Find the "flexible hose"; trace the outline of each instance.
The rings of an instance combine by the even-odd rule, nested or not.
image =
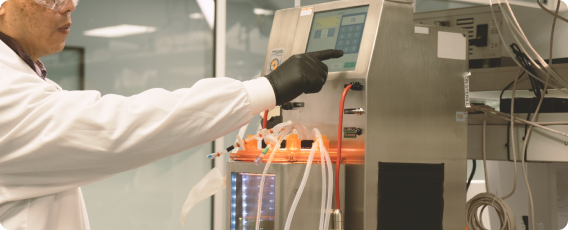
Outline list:
[[[328,152],[326,148],[325,147],[322,136],[318,129],[313,129],[313,131],[312,131],[316,137],[319,143],[320,149],[320,153],[324,155],[326,160],[328,175],[328,188],[327,201],[325,210],[321,211],[326,213],[326,214],[324,222],[324,228],[322,229],[326,230],[329,229],[330,218],[331,214],[331,208],[333,192],[333,185],[332,187],[333,182],[332,163]]]
[[[290,209],[285,226],[285,230],[289,230],[296,209],[308,179],[310,170],[316,150],[319,146],[320,152],[320,158],[322,162],[322,201],[321,206],[320,225],[319,230],[329,229],[329,223],[331,212],[332,195],[333,191],[332,187],[333,179],[331,159],[330,158],[326,148],[325,147],[321,133],[317,129],[313,129],[312,134],[316,139],[312,146],[304,175],[302,179],[301,184]],[[329,174],[326,173],[324,164],[327,162],[327,169]],[[325,182],[325,178],[326,174],[328,177],[328,183]],[[328,189],[328,193],[326,197],[325,190],[326,186]],[[327,203],[326,201],[327,196]]]
[[[303,177],[299,188],[297,192],[289,212],[286,222],[284,230],[289,230],[290,228],[292,219],[300,199],[303,192],[305,188],[311,167],[314,155],[317,148],[317,144],[315,141],[312,146]]]
[[[281,132],[280,133],[277,144],[273,147],[273,150],[265,166],[261,180],[260,184],[260,188],[258,197],[257,208],[257,213],[256,224],[257,222],[255,229],[259,230],[260,224],[261,211],[262,203],[263,191],[265,179],[268,170],[270,166],[276,151],[280,148],[276,146],[280,146],[285,136],[289,134],[292,130],[293,124],[288,124],[290,125],[285,126],[285,130]],[[264,113],[267,114],[267,112]]]
[[[263,128],[266,129],[267,127],[267,119],[269,110],[265,110],[264,112],[263,123]]]
[[[319,142],[319,137],[316,139],[319,145],[320,151],[320,157],[322,176],[322,191],[321,206],[320,211],[321,209],[320,218],[320,223],[319,228],[320,230],[324,230],[324,222],[326,211],[325,207],[326,195],[326,185],[327,187],[326,181],[327,177],[326,179],[327,174],[326,173],[325,162],[326,162],[324,150],[322,147],[320,140]]]
[[[341,209],[339,185],[339,176],[341,160],[341,152],[343,121],[344,105],[346,96],[348,91],[352,88],[352,84],[350,84],[344,89],[341,100],[340,105],[339,117],[338,132],[337,156],[336,162],[335,183],[336,208]]]

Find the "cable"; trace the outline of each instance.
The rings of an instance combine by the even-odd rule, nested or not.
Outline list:
[[[481,214],[487,205],[492,206],[496,209],[503,226],[501,229],[515,229],[514,216],[506,204],[499,198],[489,193],[489,190],[487,178],[487,172],[486,177],[487,193],[478,195],[472,199],[467,203],[468,213],[467,223],[470,228],[474,227],[484,229],[483,225],[476,214],[479,207],[482,207]],[[527,144],[534,125],[531,124],[525,136],[523,147],[523,151],[525,155],[521,158],[521,162],[523,173],[529,196],[531,212],[531,217],[532,229],[535,229],[534,212],[534,203],[526,170],[525,160]],[[511,140],[513,147],[513,151],[515,171],[515,184],[513,190],[510,195],[505,197],[509,197],[514,193],[517,181],[517,171],[516,156],[514,140],[514,122],[516,118],[514,115],[514,103],[516,86],[518,79],[517,77],[514,83],[511,102],[511,122],[510,124]],[[558,0],[554,19],[553,21],[551,34],[549,56],[550,54],[549,65],[552,64],[553,41],[556,21],[557,21],[560,0]],[[487,113],[485,113],[485,117],[483,125],[483,143],[484,165],[486,160],[485,146],[486,122]],[[541,96],[533,118],[531,122],[532,123],[536,121],[541,106],[545,96]],[[551,74],[549,70],[543,91],[546,92]],[[497,206],[495,206],[495,201],[497,201]],[[493,201],[489,204],[492,197]],[[474,214],[472,219],[472,213]],[[511,219],[513,220],[511,224]]]
[[[557,13],[555,14],[546,8],[540,1],[541,0],[536,0],[538,4],[541,8],[542,9],[551,15],[556,17],[559,19],[564,20],[562,21],[568,22],[568,19],[567,19],[563,17],[558,15]],[[558,6],[557,7],[558,9]]]
[[[519,49],[519,47],[516,43],[512,43],[510,46],[517,59],[524,66],[522,67],[534,75],[536,75],[536,72],[530,62],[530,58],[523,52]],[[542,83],[540,82],[539,82],[530,75],[529,76],[528,74],[531,85],[533,91],[536,97],[540,99],[541,95],[540,89],[544,87]]]
[[[470,230],[486,229],[483,225],[481,218],[482,213],[487,206],[490,206],[494,208],[498,216],[502,226],[500,229],[503,230],[515,230],[516,228],[515,219],[514,214],[510,207],[506,204],[504,200],[491,193],[480,193],[468,201],[466,205],[466,210],[468,214],[466,218],[466,224]],[[481,212],[477,215],[478,208],[481,208]]]
[[[511,15],[512,19],[511,21],[509,17],[504,11],[501,11],[504,16],[507,23],[512,34],[516,41],[520,43],[517,37],[510,28],[514,28],[516,32],[520,35],[524,42],[528,45],[530,49],[535,55],[543,67],[552,75],[555,80],[566,88],[568,87],[568,83],[555,72],[542,58],[531,45],[519,24],[512,10],[508,0],[505,0],[508,9]],[[534,66],[535,66],[545,74],[546,74],[539,65],[536,64],[533,59],[530,59]],[[522,50],[526,53],[523,47],[521,45]],[[500,3],[501,4],[500,0],[496,0]],[[512,20],[515,24],[511,23]]]
[[[524,156],[522,159],[522,167],[525,181],[528,191],[530,203],[531,213],[531,223],[532,229],[535,229],[535,222],[534,203],[526,170],[526,166]],[[552,56],[554,43],[554,38],[555,28],[558,17],[558,13],[561,0],[558,0],[556,10],[554,14],[554,18],[553,20],[550,40],[549,57],[549,65],[552,65]],[[523,150],[526,151],[528,143],[533,126],[530,126],[529,128],[523,144]],[[544,99],[544,97],[541,97],[532,120],[530,121],[534,122],[537,120],[538,114]],[[550,78],[550,71],[547,76],[546,83]],[[546,85],[544,89],[545,90],[547,89]]]
[[[502,100],[504,92],[510,87],[513,85],[514,81],[513,81],[507,85],[502,91],[500,95],[500,101]],[[525,71],[521,71],[523,72],[519,75],[518,79],[521,79],[522,77],[525,73]]]
[[[477,164],[476,160],[472,160],[472,170],[469,178],[467,183],[466,190],[467,192],[469,188],[474,176],[476,172],[476,168]]]
[[[471,108],[476,109],[474,110],[485,112],[493,116],[504,120],[509,121],[513,118],[514,118],[514,120],[523,124],[528,124],[541,129],[560,135],[568,137],[568,133],[561,132],[550,128],[545,127],[540,124],[549,125],[561,125],[568,124],[568,122],[564,121],[560,122],[542,122],[540,123],[528,121],[521,118],[515,117],[508,114],[485,108],[472,104]]]
[[[514,213],[504,200],[506,198],[501,198],[494,194],[490,193],[486,161],[487,163],[486,154],[486,141],[487,113],[484,114],[482,141],[482,148],[484,168],[485,175],[486,193],[481,193],[469,200],[466,204],[466,223],[469,229],[473,230],[482,229],[486,229],[483,225],[481,217],[487,206],[490,206],[494,208],[499,218],[501,225],[501,230],[515,230],[516,228]],[[477,211],[481,208],[481,211]]]
[[[512,20],[510,20],[509,16],[503,11],[501,11],[505,19],[509,26],[511,32],[516,41],[520,43],[517,37],[510,28],[514,28],[517,33],[521,36],[524,42],[528,45],[530,49],[535,55],[543,67],[548,70],[548,72],[553,74],[553,78],[559,83],[565,87],[568,87],[568,83],[567,83],[558,75],[552,69],[542,58],[531,45],[519,24],[512,10],[508,0],[505,0],[508,9],[511,15]],[[533,59],[530,59],[531,62],[545,74],[546,74],[539,65],[536,64]],[[514,25],[509,21],[513,21],[514,21]],[[522,46],[521,47],[526,54],[526,52]],[[497,0],[499,3],[501,1]]]
[[[266,129],[267,127],[267,119],[269,110],[265,110],[264,113],[263,124],[263,128]]]
[[[489,0],[491,12],[494,19],[495,23],[497,23],[497,21],[494,10],[492,6],[493,5],[491,0]],[[500,38],[503,43],[506,43],[503,37],[501,30],[499,26],[495,26],[498,32]],[[557,74],[544,63],[546,65],[545,68],[547,68],[548,72],[552,73],[555,78],[560,78]],[[544,83],[544,81],[533,74],[529,72],[527,73],[532,76],[537,80]],[[562,90],[552,85],[548,85],[555,89],[559,90],[559,92],[567,93],[568,95],[568,91]],[[513,60],[514,62],[524,70],[527,71],[519,62],[518,60],[514,59]],[[509,29],[511,27],[509,22],[507,18],[508,18],[508,15],[504,14],[504,18],[507,23],[509,25]],[[528,41],[524,35],[524,34],[521,29],[519,33],[523,35],[523,37],[524,41],[528,43]],[[509,53],[512,58],[514,56],[511,50],[507,48],[505,50]],[[530,59],[536,67],[537,66],[543,73],[547,74],[531,59]],[[518,42],[518,39],[514,33],[513,34],[513,35]],[[531,48],[536,54],[538,57],[538,53],[532,49],[532,45]],[[514,28],[518,31],[520,29]],[[566,87],[567,84],[563,85]],[[498,1],[500,5],[500,1],[498,0]],[[520,47],[524,50],[524,48]],[[514,18],[514,13],[513,16]],[[530,47],[530,42],[529,45]]]
[[[339,118],[338,131],[338,137],[337,154],[336,163],[335,184],[336,208],[337,210],[341,209],[340,201],[339,182],[339,176],[341,160],[341,152],[343,121],[344,105],[346,96],[348,91],[352,88],[353,84],[348,84],[345,88],[343,92],[340,104]]]
[[[518,179],[517,180],[518,173],[516,154],[515,136],[514,133],[515,118],[514,113],[514,103],[517,83],[519,79],[515,79],[513,86],[512,92],[511,107],[510,129],[511,145],[513,150],[514,176],[514,183],[512,191],[507,195],[502,198],[503,200],[508,198],[512,196],[516,190],[517,183]],[[485,130],[486,120],[485,118],[484,123],[484,132]],[[486,184],[488,184],[487,177],[487,173],[486,176]],[[484,141],[483,139],[485,145],[485,132],[484,133]],[[484,147],[484,155],[485,153],[485,146]],[[485,113],[485,116],[487,116],[487,113]]]

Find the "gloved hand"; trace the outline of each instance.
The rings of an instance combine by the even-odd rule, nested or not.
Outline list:
[[[304,93],[315,93],[319,92],[327,80],[328,68],[322,61],[332,58],[338,58],[343,56],[343,50],[327,50],[294,55],[284,62],[276,69],[265,77],[269,80],[274,90],[276,98],[277,105],[281,105],[285,103],[289,102]]]

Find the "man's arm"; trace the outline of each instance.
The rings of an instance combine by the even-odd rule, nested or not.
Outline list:
[[[327,67],[320,60],[341,56],[342,51],[327,51],[293,56],[280,67],[264,78],[243,82],[228,78],[203,79],[192,87],[171,92],[161,89],[152,89],[130,97],[115,95],[102,96],[96,91],[59,91],[52,85],[40,80],[37,76],[7,69],[0,69],[0,203],[52,194],[87,184],[121,172],[145,165],[163,158],[211,141],[227,134],[250,122],[252,116],[279,103],[285,103],[304,93],[318,93],[327,79]]]
[[[14,71],[0,70],[0,179],[0,203],[10,200],[17,200],[60,192],[105,178],[109,176],[147,164],[218,138],[250,122],[252,115],[275,105],[274,94],[267,80],[263,78],[244,83],[233,79],[221,78],[201,80],[192,87],[171,92],[161,89],[152,89],[131,97],[112,95],[101,97],[98,91],[57,91],[53,86],[37,81],[37,76],[27,75]]]

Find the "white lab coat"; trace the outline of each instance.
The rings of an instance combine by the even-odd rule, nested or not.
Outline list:
[[[131,97],[112,95],[101,96],[98,91],[67,91],[58,89],[54,83],[40,79],[32,69],[4,43],[0,42],[0,224],[8,230],[84,230],[90,228],[80,187],[128,170],[139,167],[216,139],[250,122],[252,116],[275,105],[274,92],[268,81],[264,78],[243,82],[228,78],[203,79],[192,87],[171,92],[161,89],[152,89]]]

